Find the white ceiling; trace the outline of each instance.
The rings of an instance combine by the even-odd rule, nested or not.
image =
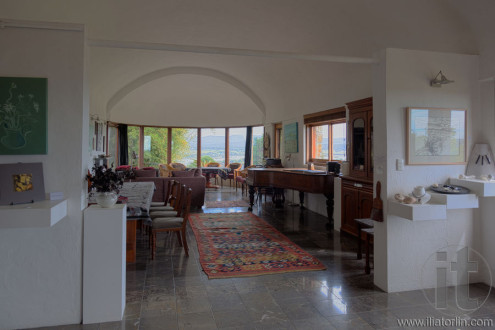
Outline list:
[[[86,25],[89,44],[109,44],[110,40],[121,46],[139,43],[138,49],[130,49],[89,46],[90,112],[105,115],[111,120],[138,124],[182,126],[237,126],[295,118],[303,114],[339,106],[345,102],[371,95],[371,64],[347,64],[336,62],[304,60],[305,55],[317,55],[371,58],[375,51],[389,47],[487,55],[491,59],[495,53],[491,35],[494,30],[495,1],[487,0],[468,1],[462,0],[411,0],[407,1],[387,0],[372,1],[364,0],[331,1],[327,0],[221,0],[148,0],[144,1],[124,0],[50,0],[40,1],[18,0],[0,0],[0,14],[3,18],[60,22],[82,23]],[[228,48],[247,55],[249,50],[272,57],[205,54],[203,46],[221,52]],[[189,46],[194,52],[178,52],[166,50],[173,44]],[[483,66],[495,72],[492,61],[487,60]],[[295,53],[299,59],[289,59],[287,53]],[[168,75],[175,68],[195,68],[195,70],[177,70]]]

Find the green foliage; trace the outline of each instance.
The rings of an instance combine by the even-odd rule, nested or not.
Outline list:
[[[143,158],[144,166],[151,166],[156,167],[160,164],[166,164],[168,151],[167,146],[168,128],[149,127],[145,127],[144,132],[144,136],[149,136],[150,138],[149,150],[144,150]],[[189,147],[189,142],[196,138],[196,130],[194,130],[183,128],[172,128],[172,160],[185,158],[191,155],[192,152]],[[133,126],[128,126],[128,148],[130,165],[137,166],[137,160],[133,160],[131,156],[133,151],[139,156],[139,127]]]
[[[263,137],[254,137],[253,140],[253,147],[252,152],[253,152],[252,156],[253,160],[253,165],[262,165],[263,163]]]
[[[144,135],[150,137],[150,141],[149,150],[146,149],[146,140],[145,143],[145,148],[143,156],[144,166],[149,166],[158,167],[159,164],[167,164],[167,143],[168,129],[166,128],[144,127]]]

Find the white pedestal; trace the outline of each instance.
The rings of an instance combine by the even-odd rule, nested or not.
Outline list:
[[[0,228],[23,228],[46,227],[51,227],[66,216],[67,216],[67,200],[58,200],[54,201],[50,200],[45,200],[32,203],[11,205],[4,205],[0,206]]]
[[[83,324],[98,323],[122,320],[125,307],[126,275],[126,204],[119,204],[111,208],[102,208],[96,205],[92,205],[84,211],[83,286]]]

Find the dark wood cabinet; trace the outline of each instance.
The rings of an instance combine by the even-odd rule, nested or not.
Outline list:
[[[373,147],[372,143],[373,135],[373,121],[372,98],[367,98],[365,99],[347,103],[347,106],[349,110],[348,133],[350,141],[349,159],[350,163],[349,176],[354,177],[372,179],[373,167]]]
[[[357,218],[368,218],[371,212],[373,197],[373,126],[372,97],[352,102],[346,104],[349,110],[348,130],[349,146],[349,175],[342,178],[341,230],[351,234],[357,236],[357,225],[354,220]]]
[[[357,225],[354,220],[357,218],[367,218],[370,216],[373,200],[373,184],[372,182],[346,177],[342,177],[342,211],[341,215],[342,217],[341,230],[356,236],[357,234]]]

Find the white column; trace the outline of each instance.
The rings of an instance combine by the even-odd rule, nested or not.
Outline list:
[[[111,208],[102,208],[96,205],[92,205],[84,211],[83,286],[83,324],[98,323],[122,320],[125,307],[126,275],[126,204],[118,204]]]

